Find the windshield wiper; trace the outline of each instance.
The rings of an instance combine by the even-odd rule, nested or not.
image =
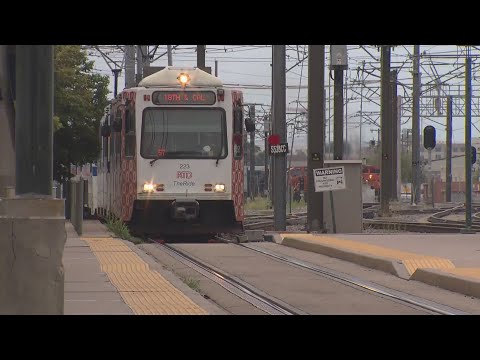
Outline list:
[[[216,161],[216,165],[217,167],[220,159],[221,159],[223,151],[223,148],[218,154]]]
[[[153,164],[158,160],[162,158],[158,157],[150,161],[150,165],[153,166]]]

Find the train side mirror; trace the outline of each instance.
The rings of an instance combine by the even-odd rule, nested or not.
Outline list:
[[[250,118],[246,118],[245,121],[245,127],[246,131],[250,133],[255,131],[255,125],[254,120]]]

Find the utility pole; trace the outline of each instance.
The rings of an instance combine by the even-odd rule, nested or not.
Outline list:
[[[325,45],[309,45],[308,89],[308,139],[307,162],[308,175],[307,220],[307,232],[319,232],[324,230],[323,196],[323,192],[315,192],[314,178],[313,173],[314,169],[320,168],[324,168],[324,145],[325,113],[324,109],[325,105],[324,91]]]
[[[121,69],[116,68],[111,70],[114,76],[114,95],[115,99],[117,97],[118,89],[118,77],[121,71]]]
[[[348,139],[348,77],[346,74],[345,79],[345,138],[344,149],[343,154],[348,158],[350,155],[350,149]]]
[[[218,60],[215,59],[215,76],[218,77]]]
[[[331,118],[331,76],[329,76],[328,79],[328,147],[329,159],[333,159],[333,154],[331,134],[331,123],[332,119]],[[330,46],[330,50],[331,52],[331,48]]]
[[[364,79],[364,71],[362,71],[361,86],[361,90],[360,88],[361,93],[360,102],[360,131],[359,129],[360,135],[359,133],[360,141],[359,139],[360,145],[359,153],[360,155],[360,159],[362,159],[362,134],[363,114],[363,99]],[[365,61],[363,61],[362,65],[364,70],[365,65]]]
[[[334,160],[343,160],[343,147],[344,149],[343,140],[343,77],[343,69],[339,67],[335,67],[334,70],[334,137]]]
[[[30,193],[45,195],[52,195],[53,175],[53,114],[54,80],[53,45],[16,45],[16,119],[15,123],[16,195],[24,195]]]
[[[244,151],[243,155],[244,159],[244,164],[245,168],[247,167],[247,164],[251,163],[250,162],[250,148],[248,145],[248,133],[245,131],[243,131],[243,147]],[[252,190],[250,184],[250,180],[252,176],[250,169],[246,168],[247,174],[247,198],[251,198],[251,194]]]
[[[0,154],[2,154],[0,158],[0,197],[8,196],[8,189],[13,189],[15,185],[15,120],[14,101],[15,97],[13,84],[13,80],[15,76],[13,62],[16,45],[0,45],[0,88],[1,92],[0,107],[0,135],[2,139],[0,142]]]
[[[204,45],[197,45],[197,67],[203,70],[205,69],[205,60],[206,46]]]
[[[475,233],[471,230],[472,222],[472,176],[471,171],[472,167],[471,158],[472,153],[471,144],[471,102],[472,98],[471,77],[471,60],[469,47],[467,47],[467,53],[465,61],[465,72],[466,76],[465,91],[465,165],[466,187],[465,191],[466,195],[466,227],[462,231],[462,233]]]
[[[380,190],[381,208],[381,212],[382,216],[389,216],[390,214],[389,204],[392,191],[392,152],[391,145],[392,141],[391,137],[392,133],[391,100],[390,91],[390,71],[391,49],[390,45],[382,45],[381,48],[381,157],[381,186]]]
[[[273,74],[272,81],[273,119],[273,134],[279,135],[281,144],[286,143],[286,137],[287,133],[286,126],[286,45],[273,45],[272,49]],[[274,231],[286,231],[286,153],[281,154],[276,154],[272,156],[274,164],[273,174],[274,192]]]
[[[256,183],[255,162],[255,131],[251,131],[253,132],[250,132],[250,196],[251,200],[255,200],[256,191],[255,187]],[[249,116],[255,123],[255,105],[253,104],[249,106]]]
[[[391,70],[391,95],[390,99],[391,103],[391,109],[392,125],[391,129],[392,137],[391,145],[392,151],[391,149],[392,176],[391,199],[398,201],[397,190],[399,173],[398,175],[398,160],[397,162],[399,128],[398,123],[398,109],[397,86],[397,70]]]
[[[348,69],[347,46],[345,45],[330,45],[330,70],[334,69],[334,158],[336,160],[342,160],[343,158],[344,147],[343,136],[344,129],[343,125],[344,121],[343,110],[343,80],[343,70]]]
[[[268,137],[271,121],[269,117],[271,116],[266,114],[265,113],[264,120],[264,138],[265,136],[264,143],[264,175],[264,187],[265,189],[269,189],[269,172],[268,165],[269,161],[268,154]]]
[[[271,208],[274,208],[275,199],[274,198],[275,191],[274,190],[274,180],[273,180],[275,172],[274,168],[275,166],[274,157],[270,155],[269,160],[270,161],[269,168],[269,200],[271,204]],[[274,134],[274,107],[273,96],[271,97],[270,112],[270,135]],[[272,56],[272,64],[270,64],[271,68],[272,88],[272,96],[275,83],[273,64],[273,54]],[[273,53],[273,47],[272,49],[272,55]]]
[[[446,202],[451,202],[452,171],[452,134],[453,106],[452,96],[447,96],[447,110],[446,133]]]
[[[137,45],[136,48],[136,84],[137,84],[142,80],[143,74],[143,66],[142,68],[143,62],[142,49],[141,45]]]
[[[411,199],[413,204],[419,204],[420,200],[420,94],[421,88],[420,65],[420,45],[414,45],[413,70],[413,96],[412,123],[412,195]]]
[[[173,66],[172,51],[172,45],[167,45],[167,54],[168,62],[168,66]]]
[[[137,61],[136,84],[137,84],[142,80],[143,76],[143,67],[147,67],[151,64],[150,63],[148,52],[148,46],[144,45],[137,45]]]
[[[135,45],[125,45],[125,86],[126,88],[130,88],[135,86]]]

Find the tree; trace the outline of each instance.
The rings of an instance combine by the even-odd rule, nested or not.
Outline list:
[[[61,182],[70,178],[70,164],[76,164],[81,165],[95,161],[100,150],[99,131],[99,123],[105,108],[108,104],[108,92],[109,77],[94,73],[94,61],[89,61],[85,51],[78,45],[60,45],[55,47],[54,56],[55,82],[54,97],[54,179]]]

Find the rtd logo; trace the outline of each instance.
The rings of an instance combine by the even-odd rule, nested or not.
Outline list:
[[[188,171],[177,171],[177,179],[191,179],[193,175],[192,172]]]

